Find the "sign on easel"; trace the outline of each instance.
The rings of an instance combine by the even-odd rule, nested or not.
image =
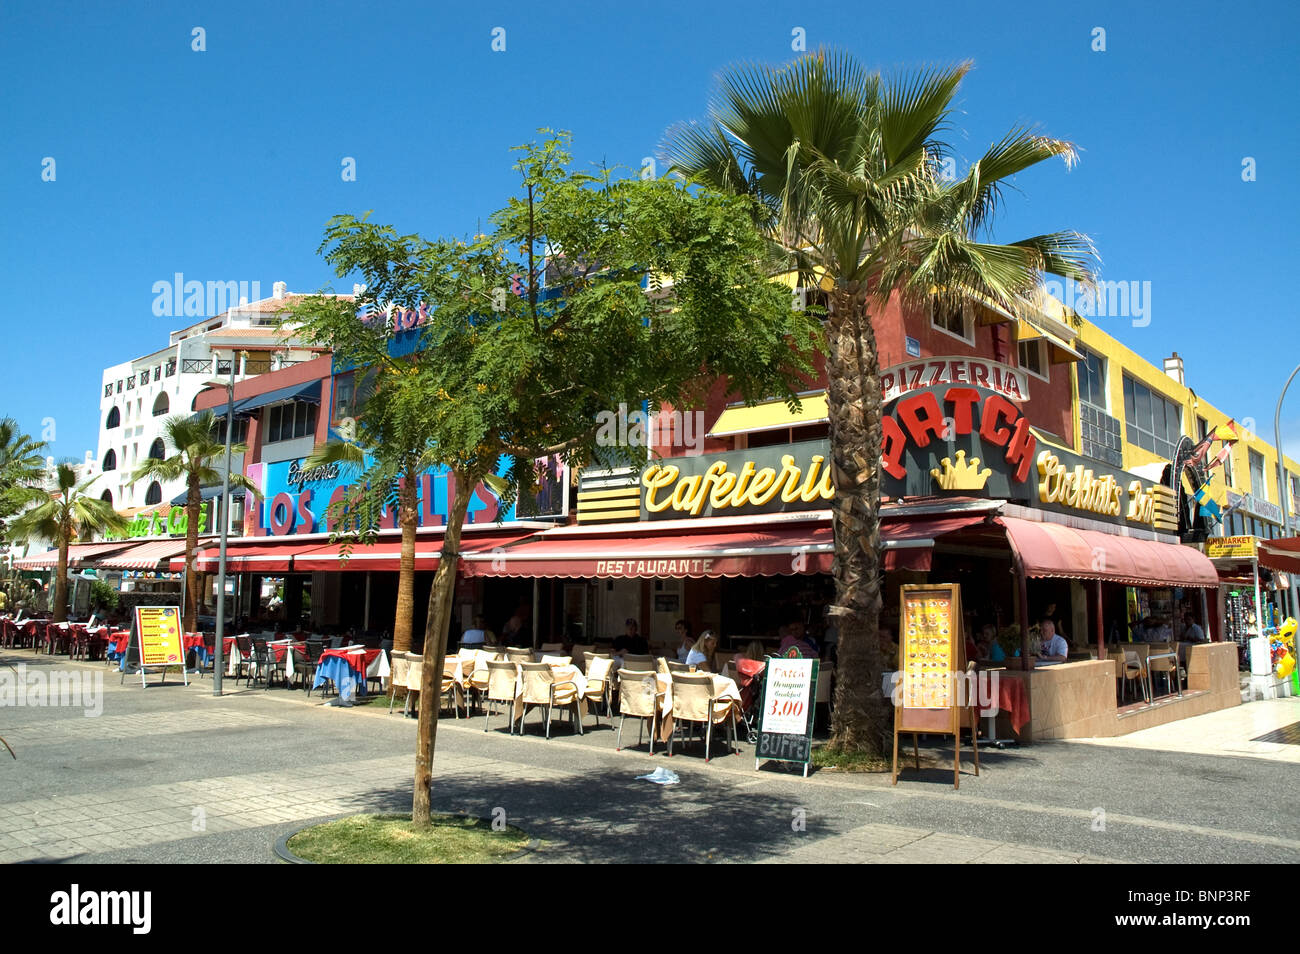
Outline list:
[[[755,763],[756,770],[762,759],[803,763],[806,779],[811,756],[819,660],[782,657],[768,657],[766,666],[762,709]]]
[[[898,736],[905,731],[913,735],[916,767],[920,766],[917,736],[922,733],[952,735],[954,739],[954,788],[959,787],[961,730],[963,710],[969,713],[976,773],[979,774],[978,749],[975,738],[975,712],[969,701],[964,698],[964,637],[959,584],[910,584],[901,586],[900,607],[899,672],[901,676],[901,692],[895,692],[892,784],[896,785],[898,776]]]
[[[138,654],[142,686],[146,686],[145,673],[148,668],[162,668],[164,684],[167,667],[180,665],[186,686],[188,681],[184,663],[184,652],[182,646],[180,610],[174,606],[137,606],[134,611],[136,636],[135,643]]]

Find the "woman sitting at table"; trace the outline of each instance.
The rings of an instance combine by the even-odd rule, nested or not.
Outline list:
[[[705,630],[688,653],[685,663],[694,666],[699,670],[712,672],[716,668],[715,661],[715,655],[717,647],[717,636],[710,630]]]

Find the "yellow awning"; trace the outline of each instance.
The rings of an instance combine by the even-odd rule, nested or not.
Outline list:
[[[800,397],[801,407],[799,412],[792,414],[784,401],[765,402],[749,407],[745,406],[733,407],[724,410],[707,435],[713,437],[722,437],[745,433],[765,431],[827,422],[828,418],[827,401],[824,393]]]
[[[1017,321],[1016,328],[1017,342],[1039,339],[1045,339],[1048,349],[1048,363],[1058,364],[1083,360],[1083,356],[1067,341],[1030,320],[1021,318]]]

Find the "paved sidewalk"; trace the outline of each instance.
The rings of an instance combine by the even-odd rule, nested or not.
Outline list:
[[[1166,751],[1218,756],[1247,757],[1300,764],[1300,697],[1256,701],[1113,738],[1071,740],[1072,742],[1110,747]]]
[[[501,718],[485,733],[482,719],[440,722],[433,799],[435,809],[489,816],[497,809],[544,844],[524,862],[660,862],[1071,863],[1105,861],[1300,861],[1300,840],[1280,834],[1300,829],[1291,798],[1291,766],[1271,762],[1062,744],[983,752],[980,777],[964,758],[961,790],[954,793],[942,746],[925,751],[938,767],[906,772],[895,788],[887,776],[814,772],[808,780],[769,765],[755,772],[751,747],[704,763],[696,745],[673,757],[630,748],[617,753],[608,720],[579,738],[562,726],[548,742],[531,718],[527,737],[509,735]],[[0,732],[16,747],[17,762],[0,753],[0,861],[147,862],[271,862],[274,840],[307,823],[356,811],[409,811],[415,724],[381,707],[334,708],[298,692],[243,689],[215,699],[210,680],[147,688],[106,671],[100,717],[87,718],[79,708],[0,708]],[[5,651],[0,667],[25,663],[29,670],[104,671],[101,666]],[[636,779],[660,766],[676,771],[682,782],[667,788]],[[1220,809],[1233,790],[1253,793],[1229,816]]]

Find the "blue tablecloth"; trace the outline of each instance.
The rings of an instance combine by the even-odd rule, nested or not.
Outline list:
[[[344,703],[351,703],[354,694],[362,696],[366,695],[366,686],[364,678],[359,677],[356,671],[342,658],[330,656],[324,658],[319,664],[315,674],[313,689],[320,688],[328,681],[333,682],[338,692],[340,701]]]

